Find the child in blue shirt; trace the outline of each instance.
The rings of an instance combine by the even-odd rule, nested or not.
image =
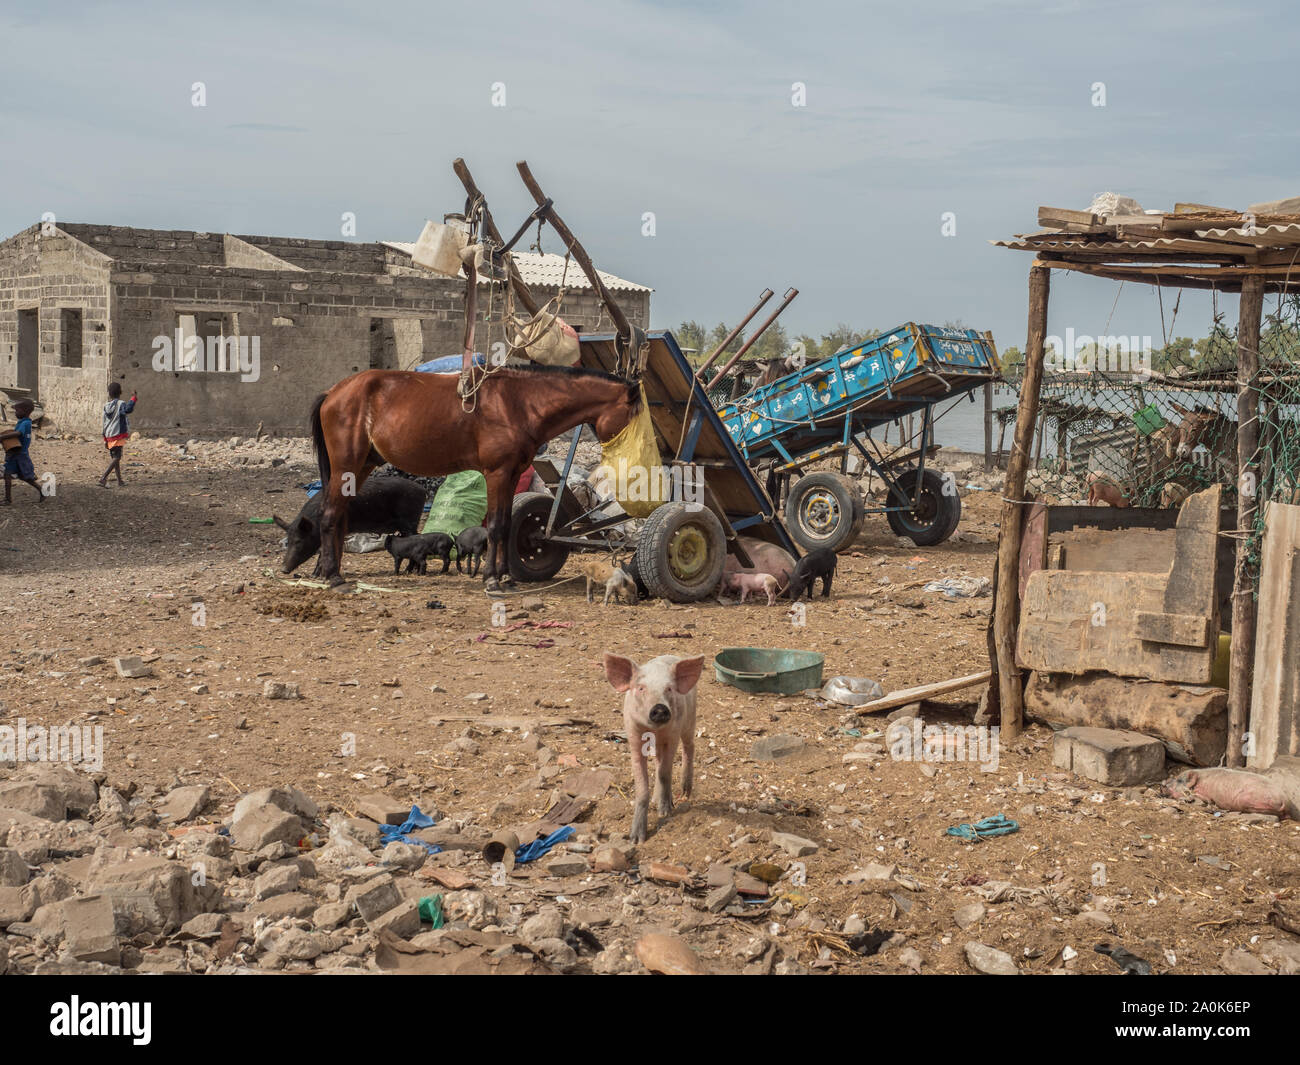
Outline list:
[[[14,476],[33,487],[42,503],[45,497],[36,479],[34,468],[29,452],[33,428],[31,417],[35,406],[29,399],[20,399],[14,403],[13,407],[17,420],[14,429],[21,443],[20,448],[5,451],[4,474],[4,505],[11,505],[11,485]]]
[[[107,480],[111,474],[116,473],[118,486],[124,486],[121,470],[121,464],[125,442],[129,441],[130,433],[127,417],[134,409],[138,396],[133,392],[130,399],[125,401],[121,399],[122,388],[119,382],[113,381],[108,384],[109,399],[103,409],[103,435],[106,448],[109,452],[111,459],[110,465],[99,481],[100,487],[107,487]]]

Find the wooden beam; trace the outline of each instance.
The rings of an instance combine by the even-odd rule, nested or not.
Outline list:
[[[894,692],[882,698],[855,708],[857,714],[873,713],[896,708],[926,699],[948,694],[986,682],[991,678],[991,671],[983,671],[961,677],[919,686]]]
[[[476,185],[463,159],[458,157],[453,163],[453,169],[465,188],[470,201],[482,200],[482,223],[485,233],[499,246],[503,246],[505,242],[486,206],[486,199]],[[510,283],[516,296],[530,313],[536,315],[540,309],[540,305],[531,293],[511,258],[507,256],[507,266]]]
[[[1100,217],[1088,211],[1083,211],[1043,206],[1039,206],[1037,217],[1039,226],[1049,227],[1055,225],[1079,225],[1091,227],[1098,226],[1101,222]]]
[[[542,217],[553,227],[583,271],[612,318],[620,336],[626,339],[631,337],[631,326],[623,311],[605,286],[586,251],[551,206],[545,206]],[[547,203],[547,199],[525,161],[519,161],[517,169],[526,187],[540,208]]]
[[[1259,469],[1259,396],[1258,392],[1259,354],[1264,287],[1262,279],[1252,276],[1243,283],[1240,301],[1238,332],[1238,512],[1237,527],[1240,532],[1251,533],[1256,519]],[[1229,766],[1242,767],[1246,761],[1243,741],[1250,713],[1252,672],[1255,648],[1256,608],[1252,575],[1249,558],[1254,538],[1245,534],[1237,542],[1232,603],[1232,632],[1229,689],[1229,726],[1227,758]]]
[[[1188,202],[1190,203],[1176,203],[1174,210],[1175,215],[1190,214],[1233,215],[1240,216],[1240,212],[1233,209]]]
[[[1020,734],[1023,722],[1023,690],[1020,670],[1016,662],[1015,642],[1019,611],[1019,565],[1026,478],[1038,411],[1044,359],[1050,284],[1050,267],[1036,261],[1029,273],[1028,333],[1025,356],[1025,366],[1011,451],[1004,485],[997,558],[997,578],[994,607],[994,642],[996,653],[1002,742],[1011,742]]]
[[[1025,694],[1027,713],[1057,726],[1085,726],[1136,731],[1161,739],[1171,756],[1194,765],[1216,766],[1224,755],[1226,736],[1226,693],[1220,688],[1122,678],[1100,671],[1077,676],[1036,673],[1032,673]]]

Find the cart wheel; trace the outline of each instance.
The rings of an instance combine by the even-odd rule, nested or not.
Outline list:
[[[953,488],[946,492],[944,477],[936,471],[927,468],[921,478],[921,489],[916,506],[911,512],[889,510],[887,517],[890,527],[897,535],[909,537],[918,546],[931,546],[943,542],[955,531],[961,516],[961,497]],[[906,494],[909,499],[913,498],[918,470],[914,468],[905,471],[896,478],[897,487]],[[887,505],[896,506],[899,500],[890,492]]]
[[[560,570],[569,555],[569,547],[544,540],[544,534],[554,500],[547,492],[526,492],[515,496],[512,505],[510,535],[507,544],[507,560],[510,574],[518,581],[534,582],[548,580]]]
[[[701,506],[674,502],[662,505],[651,513],[640,532],[635,560],[637,572],[651,596],[666,598],[675,602],[696,602],[707,598],[717,586],[724,570],[726,551],[726,538],[720,522],[713,512]]]
[[[788,530],[793,538],[805,552],[824,547],[839,553],[854,544],[864,522],[865,508],[861,494],[853,481],[841,474],[823,471],[809,474],[801,478],[791,487],[786,500],[785,512]]]

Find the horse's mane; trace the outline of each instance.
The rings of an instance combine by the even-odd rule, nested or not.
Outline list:
[[[627,388],[627,398],[634,411],[640,407],[640,381],[581,366],[551,366],[533,363],[531,364],[512,364],[495,371],[512,374],[565,376],[577,379],[591,379],[622,384]]]

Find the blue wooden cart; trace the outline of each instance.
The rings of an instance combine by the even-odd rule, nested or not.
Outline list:
[[[961,503],[955,486],[925,464],[935,449],[933,434],[936,404],[957,399],[1000,377],[1000,367],[991,334],[908,323],[865,343],[809,364],[718,409],[726,429],[749,465],[768,469],[768,492],[777,502],[784,496],[787,531],[803,548],[846,548],[856,537],[866,513],[884,513],[895,533],[922,545],[938,544],[952,534],[960,519]],[[840,472],[805,472],[803,468],[824,459],[847,455],[856,449],[889,489],[885,504],[868,508],[857,486]],[[896,453],[886,456],[869,432],[919,413],[921,429]]]

